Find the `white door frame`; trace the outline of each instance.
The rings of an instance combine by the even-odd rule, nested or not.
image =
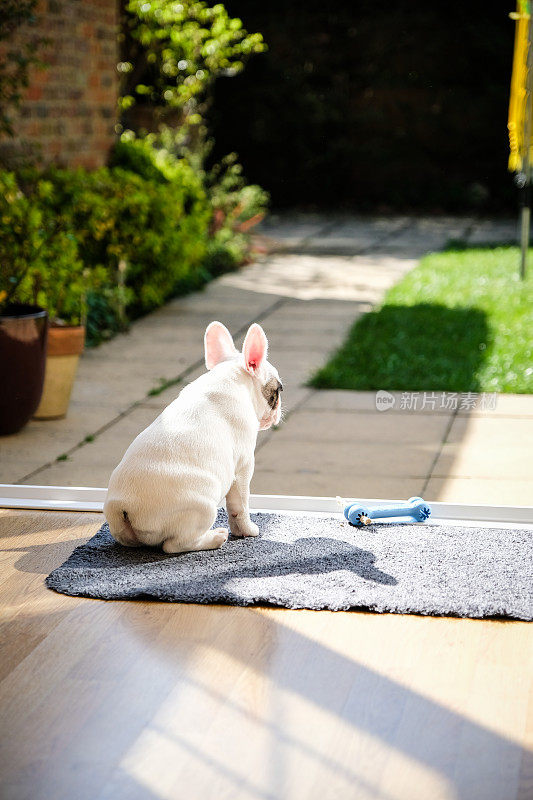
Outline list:
[[[27,509],[57,511],[84,511],[101,512],[107,491],[105,488],[48,486],[11,484],[0,484],[0,508]],[[473,505],[454,503],[430,502],[432,509],[431,523],[449,523],[453,522],[475,526],[490,523],[495,524],[499,527],[522,527],[533,529],[533,507],[525,506],[498,506],[477,504]],[[309,513],[322,515],[342,514],[344,503],[362,501],[366,504],[387,505],[396,502],[392,500],[360,498],[347,498],[340,500],[330,497],[293,496],[276,495],[251,495],[250,506],[253,511],[277,511],[285,513]]]

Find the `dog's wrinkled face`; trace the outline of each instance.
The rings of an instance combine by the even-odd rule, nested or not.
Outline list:
[[[281,394],[283,387],[278,374],[274,367],[267,362],[266,365],[274,374],[261,386],[261,393],[267,403],[267,409],[260,421],[260,429],[266,429],[274,425],[279,424],[281,417]]]
[[[264,430],[278,424],[281,419],[281,393],[283,389],[279,374],[274,366],[267,361],[268,342],[262,327],[255,323],[250,326],[245,338],[241,354],[236,350],[230,332],[219,322],[212,322],[207,328],[205,336],[205,359],[207,368],[211,369],[222,361],[233,359],[240,359],[243,369],[252,376],[254,397],[257,410],[260,430]]]

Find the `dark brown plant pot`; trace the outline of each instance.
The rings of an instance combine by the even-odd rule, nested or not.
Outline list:
[[[47,312],[38,306],[26,305],[12,305],[0,312],[0,435],[13,434],[20,430],[29,420],[39,405],[43,388],[45,370],[48,323]]]

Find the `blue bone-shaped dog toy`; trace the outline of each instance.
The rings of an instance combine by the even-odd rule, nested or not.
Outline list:
[[[412,497],[405,503],[399,505],[371,508],[354,503],[346,505],[344,512],[344,516],[352,525],[359,526],[369,525],[373,520],[377,519],[393,517],[411,517],[413,521],[419,522],[423,522],[428,519],[431,514],[431,508],[421,497]]]

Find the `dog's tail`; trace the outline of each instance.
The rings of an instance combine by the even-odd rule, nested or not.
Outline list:
[[[123,504],[117,500],[106,500],[104,507],[104,514],[108,523],[111,535],[120,543],[124,545],[136,547],[141,544],[134,530],[128,515],[127,509],[122,508]]]

